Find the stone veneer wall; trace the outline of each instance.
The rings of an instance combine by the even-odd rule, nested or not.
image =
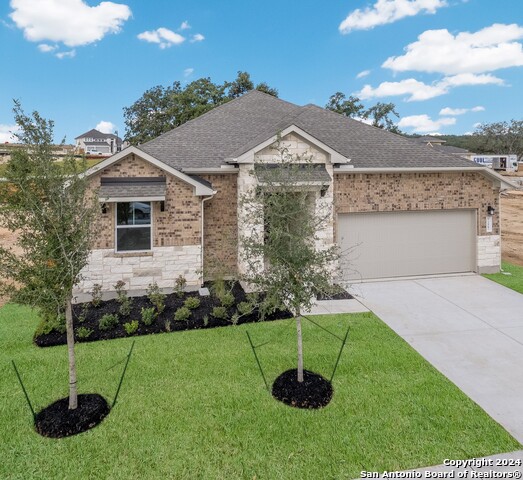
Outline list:
[[[478,269],[480,273],[494,268],[499,270],[501,256],[499,214],[499,189],[493,188],[491,182],[477,172],[439,172],[417,173],[344,173],[335,173],[334,192],[334,206],[335,214],[356,212],[415,210],[468,209],[477,209],[478,242],[477,249]],[[487,206],[495,207],[492,232],[486,232]]]
[[[239,237],[255,232],[261,235],[263,231],[263,219],[254,219],[247,213],[243,211],[240,204],[242,196],[257,185],[256,177],[252,174],[254,163],[239,164],[238,185],[238,233]],[[297,134],[291,133],[281,139],[280,146],[286,148],[286,152],[292,156],[301,157],[313,163],[324,163],[328,174],[333,178],[333,170],[329,154],[318,148]],[[326,220],[324,228],[318,232],[317,248],[326,248],[332,245],[335,238],[333,234],[334,219],[332,206],[333,194],[333,181],[322,198],[318,187],[313,187],[313,191],[316,213]],[[255,154],[255,162],[270,163],[277,163],[281,161],[279,152],[272,145],[266,147]],[[246,268],[242,259],[241,246],[238,250],[238,269],[240,273],[244,273]],[[260,269],[263,263],[260,258]],[[257,228],[254,223],[258,223]]]

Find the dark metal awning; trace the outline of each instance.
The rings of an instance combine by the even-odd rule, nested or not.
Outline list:
[[[142,201],[164,201],[166,193],[166,181],[165,177],[102,177],[98,196],[101,202],[117,202]]]
[[[286,184],[299,186],[300,185],[317,185],[321,186],[330,184],[332,180],[326,169],[324,164],[277,164],[270,163],[266,164],[255,164],[255,174],[258,180],[261,185],[267,185]]]

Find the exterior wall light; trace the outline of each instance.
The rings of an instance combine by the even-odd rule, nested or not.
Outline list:
[[[487,208],[487,214],[490,215],[494,215],[495,211],[495,209],[491,206],[489,205]]]

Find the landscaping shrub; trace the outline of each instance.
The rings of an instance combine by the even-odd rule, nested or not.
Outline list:
[[[97,284],[94,284],[92,289],[91,292],[91,298],[92,296],[91,304],[95,307],[97,307],[101,305],[102,301],[102,286],[103,285],[95,283]]]
[[[155,319],[157,315],[154,307],[146,308],[142,307],[141,311],[141,315],[142,321],[144,324],[148,326],[152,324]]]
[[[190,318],[191,312],[188,308],[184,306],[177,309],[174,316],[174,320],[177,321],[186,321]]]
[[[80,340],[87,339],[93,332],[93,330],[85,327],[80,327],[76,329],[76,337]]]
[[[166,332],[170,332],[171,330],[171,321],[168,319],[166,319],[164,323]]]
[[[183,275],[179,275],[175,281],[174,292],[177,296],[181,297],[184,293],[187,282],[187,281]]]
[[[189,297],[185,300],[184,305],[184,306],[191,310],[194,309],[198,308],[200,305],[200,299],[196,297]]]
[[[237,308],[238,312],[242,315],[248,315],[252,313],[254,309],[253,305],[249,302],[240,302],[237,306]]]
[[[111,329],[117,326],[119,322],[118,316],[115,314],[105,314],[100,318],[99,322],[99,326],[100,330],[106,331]]]
[[[63,334],[66,330],[65,319],[65,315],[50,316],[46,315],[40,322],[35,332],[35,337],[37,337],[44,334],[48,334],[54,331]]]
[[[209,318],[208,315],[204,315],[203,320],[204,326],[206,326],[207,327],[209,322]]]
[[[82,323],[86,320],[89,309],[89,305],[90,304],[86,303],[84,305],[83,303],[82,309],[76,320],[77,320],[78,323]]]
[[[218,319],[226,319],[227,317],[227,309],[223,306],[213,307],[212,314],[213,316]]]
[[[126,297],[127,299],[127,293],[124,289],[126,282],[120,280],[113,286],[117,295],[117,301],[121,303],[123,302]]]
[[[221,303],[225,308],[229,308],[230,307],[234,304],[235,300],[234,296],[232,292],[225,292],[220,296],[218,297]]]
[[[238,313],[234,313],[231,318],[231,322],[233,325],[237,325],[239,320],[240,316]]]
[[[132,303],[133,303],[132,299],[125,295],[121,297],[120,302],[119,312],[121,316],[126,317],[130,315],[132,307]]]
[[[138,320],[133,320],[130,322],[124,323],[124,328],[127,334],[127,335],[131,335],[135,333],[138,330],[139,324]]]
[[[148,286],[147,291],[147,295],[149,300],[156,308],[159,315],[164,311],[165,307],[165,300],[166,296],[160,289],[156,282]]]

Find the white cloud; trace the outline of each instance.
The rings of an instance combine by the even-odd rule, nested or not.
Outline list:
[[[43,41],[60,42],[70,47],[85,45],[101,40],[106,34],[119,32],[124,22],[130,18],[131,10],[127,5],[104,1],[95,6],[90,6],[82,0],[11,0],[10,5],[13,10],[10,15],[17,27],[23,30],[25,38],[30,41],[37,42]]]
[[[443,117],[436,120],[432,120],[428,115],[424,114],[420,115],[417,115],[402,117],[398,123],[398,128],[411,128],[413,132],[420,133],[426,133],[431,131],[435,131],[439,130],[443,126],[453,125],[457,122],[455,118],[449,118]]]
[[[185,37],[166,28],[162,27],[155,30],[142,32],[138,35],[138,39],[146,41],[146,42],[159,44],[160,48],[163,49],[170,47],[173,45],[179,45],[185,41]]]
[[[474,33],[462,32],[454,36],[446,29],[426,31],[419,35],[417,41],[407,45],[405,55],[388,58],[381,66],[397,71],[417,71],[441,73],[447,75],[489,72],[504,68],[523,65],[523,45],[515,40],[523,39],[523,28],[515,24],[494,24]]]
[[[192,43],[197,42],[203,41],[205,38],[202,34],[198,33],[198,34],[193,35],[191,41]]]
[[[37,48],[42,52],[46,53],[51,52],[57,49],[59,47],[56,45],[51,45],[47,44],[43,43],[45,44],[39,44]]]
[[[180,30],[186,30],[191,28],[191,25],[187,22],[189,21],[183,21],[180,26],[179,29]]]
[[[108,121],[104,121],[102,120],[96,125],[95,129],[103,133],[114,133],[116,129],[116,127],[112,122]]]
[[[440,110],[439,115],[446,116],[455,116],[462,115],[468,112],[478,112],[483,111],[486,109],[484,107],[480,106],[475,106],[477,107],[469,108],[456,108],[446,107]]]
[[[403,18],[416,15],[420,13],[425,13],[434,14],[438,8],[446,6],[446,0],[377,0],[373,7],[368,7],[363,10],[357,9],[350,13],[339,26],[339,30],[342,34],[346,34],[354,30],[365,30],[374,28],[375,26],[392,23]]]
[[[362,78],[367,76],[372,72],[369,70],[363,70],[357,74],[356,78]]]
[[[18,125],[14,124],[15,125],[0,124],[0,143],[7,143],[5,142],[13,143],[17,143],[18,139],[14,136],[13,136],[12,132],[17,133],[15,132],[19,132],[19,128]]]
[[[69,58],[74,58],[76,54],[76,50],[73,49],[73,50],[63,52],[59,52],[55,54],[56,57],[60,59]]]
[[[186,78],[190,76],[191,76],[194,71],[194,68],[185,68],[183,72],[184,77]]]
[[[372,119],[368,118],[361,117],[355,116],[356,117],[351,117],[355,120],[359,121],[368,125],[372,125],[373,121]]]
[[[504,80],[489,74],[480,75],[468,74],[460,74],[453,76],[445,77],[441,80],[429,85],[417,80],[413,78],[402,80],[398,82],[384,82],[374,88],[370,85],[365,85],[360,92],[354,94],[363,100],[367,99],[393,96],[407,95],[406,101],[422,101],[437,97],[448,93],[450,89],[461,86],[485,85],[487,84],[504,85]]]

